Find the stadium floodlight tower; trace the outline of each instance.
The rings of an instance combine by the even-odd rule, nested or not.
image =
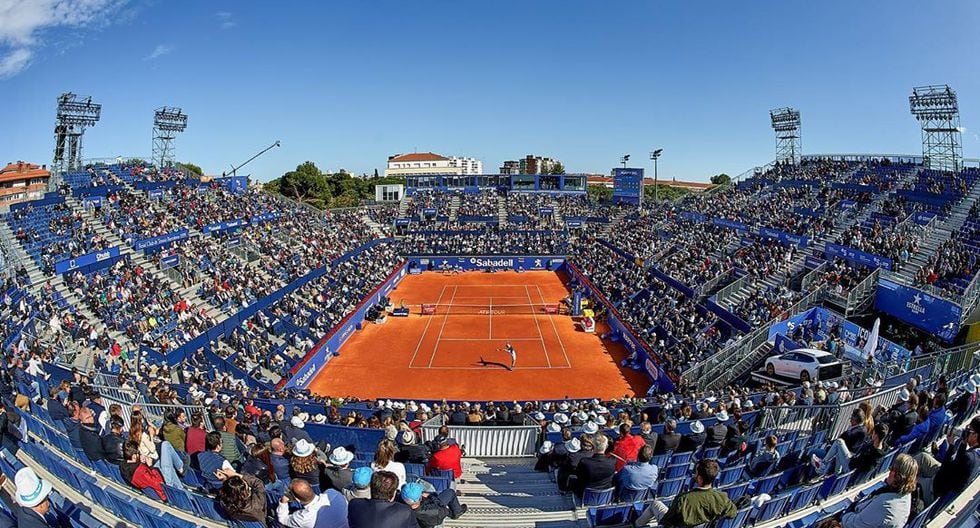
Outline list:
[[[931,169],[957,171],[962,167],[962,146],[959,113],[956,93],[947,85],[915,87],[909,98],[911,114],[920,122],[921,130],[923,163]]]
[[[795,165],[800,161],[802,155],[801,122],[800,112],[792,107],[776,108],[770,111],[771,125],[775,133],[776,143],[776,161],[788,163]]]
[[[80,169],[82,161],[82,138],[87,127],[94,126],[101,118],[101,104],[93,103],[90,97],[82,97],[70,92],[65,92],[58,97],[56,124],[54,132],[56,141],[52,165],[52,169],[55,175],[51,180],[53,185],[57,185],[64,171]]]
[[[186,129],[187,117],[180,108],[172,107],[162,107],[155,110],[154,119],[152,153],[153,162],[160,168],[171,167],[175,161],[175,152],[173,142],[177,134],[182,132]]]

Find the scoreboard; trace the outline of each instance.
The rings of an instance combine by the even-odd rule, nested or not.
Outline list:
[[[614,185],[613,196],[613,201],[617,203],[623,202],[639,206],[642,202],[643,192],[644,169],[640,168],[615,168],[613,171],[613,181]]]

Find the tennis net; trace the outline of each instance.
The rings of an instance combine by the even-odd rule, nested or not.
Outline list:
[[[421,304],[421,313],[425,315],[522,315],[555,314],[561,313],[560,303],[512,304],[488,304]]]

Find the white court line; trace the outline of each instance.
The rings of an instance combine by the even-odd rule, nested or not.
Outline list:
[[[420,337],[417,345],[409,364],[410,368],[413,363],[419,351],[430,324],[431,324],[432,318],[430,317],[425,325],[423,333]],[[444,285],[437,300],[438,305],[442,297],[447,286]]]
[[[448,321],[449,313],[449,309],[447,308],[441,328],[437,337],[437,341],[434,346],[428,365],[430,369],[436,355],[439,343],[442,337],[446,322]],[[459,287],[454,286],[454,290],[449,303],[451,306],[456,293]]]
[[[492,340],[492,325],[493,303],[493,298],[491,295],[489,298],[489,308],[488,312],[489,318],[489,339]]]
[[[562,352],[566,360],[566,364],[571,368],[571,364],[564,346],[560,336],[560,334],[554,321],[554,315],[549,315],[548,317],[554,329],[557,338],[561,346]],[[537,289],[542,302],[543,304],[547,303],[545,299],[539,285],[534,285]]]
[[[552,366],[549,355],[547,347],[545,344],[538,320],[537,319],[537,315],[533,308],[533,301],[531,298],[528,286],[525,286],[525,291],[527,295],[527,299],[532,306],[532,316],[534,320],[537,330],[539,334],[539,338],[542,346],[542,350],[545,354],[547,363],[549,368]]]
[[[439,370],[485,370],[489,367],[479,366],[481,367],[455,367],[451,366],[429,367],[414,367],[410,366],[409,369]],[[570,369],[570,366],[557,366],[553,367],[543,366],[539,366],[535,367],[514,367],[514,370],[543,370],[566,369]]]
[[[508,337],[506,338],[498,338],[492,339],[498,341],[538,341],[541,339],[538,337],[520,337],[514,338]],[[485,342],[489,340],[482,338],[442,338],[442,341],[452,342],[455,341],[476,341]]]

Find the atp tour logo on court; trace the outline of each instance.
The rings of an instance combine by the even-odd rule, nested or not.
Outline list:
[[[472,265],[480,267],[514,267],[514,259],[489,259],[471,258],[469,262]]]

